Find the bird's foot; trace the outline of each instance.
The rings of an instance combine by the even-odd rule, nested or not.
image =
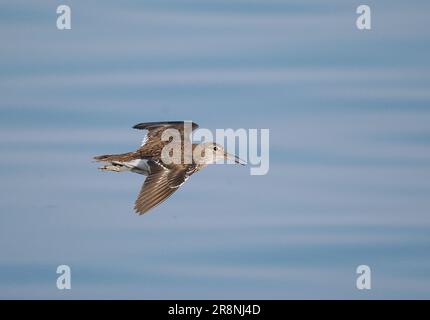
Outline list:
[[[123,171],[121,170],[121,166],[117,165],[107,165],[103,166],[98,168],[98,169],[104,171],[108,171],[119,172]]]

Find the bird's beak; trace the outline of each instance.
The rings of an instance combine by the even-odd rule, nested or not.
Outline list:
[[[228,160],[234,161],[236,163],[244,166],[245,164],[246,166],[246,162],[238,157],[239,156],[228,154],[230,153],[225,153],[225,159]]]

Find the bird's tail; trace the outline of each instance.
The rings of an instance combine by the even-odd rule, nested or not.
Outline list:
[[[105,155],[95,156],[94,159],[99,162],[112,162],[116,161],[119,162],[123,162],[130,161],[136,159],[136,153],[134,152],[130,152],[122,154]]]

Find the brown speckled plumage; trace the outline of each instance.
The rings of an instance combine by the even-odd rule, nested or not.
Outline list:
[[[168,122],[155,122],[141,123],[134,126],[135,129],[148,130],[147,136],[143,145],[135,151],[122,154],[97,156],[93,158],[99,162],[106,162],[109,164],[99,169],[119,172],[127,170],[145,174],[147,177],[135,202],[135,211],[140,214],[147,212],[171,196],[191,175],[205,167],[208,163],[196,163],[193,158],[190,162],[182,161],[178,164],[164,164],[161,159],[161,153],[163,149],[170,141],[162,141],[162,133],[167,129],[175,129],[179,131],[181,136],[181,146],[182,160],[184,160],[184,152],[185,146],[191,145],[193,151],[199,145],[195,144],[191,144],[190,135],[192,131],[199,127],[194,123],[188,123],[191,132],[184,132],[185,121],[172,121]],[[144,160],[149,170],[130,166],[130,162]],[[218,153],[222,151],[223,155],[227,156],[222,147],[213,143],[209,143],[208,148]],[[203,150],[203,155],[207,150]]]

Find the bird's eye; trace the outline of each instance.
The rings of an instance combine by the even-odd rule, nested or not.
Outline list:
[[[215,151],[219,150],[218,149],[216,146],[212,149]]]

